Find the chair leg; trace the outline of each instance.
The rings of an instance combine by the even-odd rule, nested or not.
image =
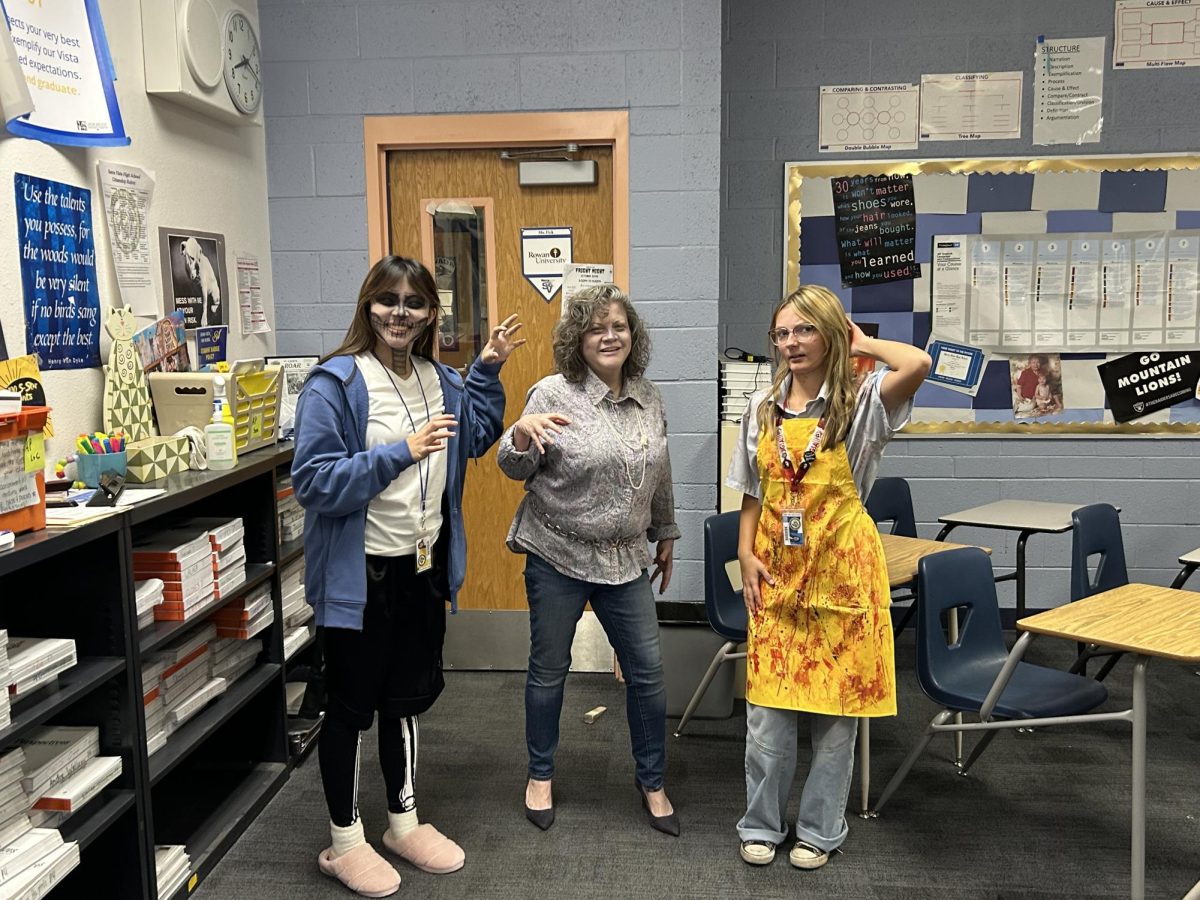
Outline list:
[[[675,738],[679,737],[698,706],[721,665],[725,662],[730,652],[737,646],[735,642],[727,641],[717,652],[687,706],[674,733]]]
[[[901,766],[893,776],[885,788],[879,800],[874,807],[876,814],[880,811],[905,778],[917,760],[932,740],[936,733],[933,728],[944,724],[954,714],[949,710],[942,710],[931,721],[921,739],[908,755]]]
[[[1096,682],[1103,681],[1124,654],[1122,653],[1114,653],[1106,661],[1095,677]]]
[[[917,603],[916,599],[914,598],[899,622],[894,631],[894,636],[899,636],[911,620],[916,611]]]
[[[980,738],[967,759],[960,769],[960,774],[964,776],[967,775],[972,766],[999,732],[998,730],[982,732]]]

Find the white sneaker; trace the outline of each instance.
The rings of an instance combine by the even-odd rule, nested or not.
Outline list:
[[[797,841],[789,853],[789,862],[796,868],[809,870],[820,868],[828,862],[829,853],[802,841]]]
[[[767,841],[746,840],[741,843],[740,854],[743,861],[752,865],[766,865],[772,862],[776,853],[776,845]]]

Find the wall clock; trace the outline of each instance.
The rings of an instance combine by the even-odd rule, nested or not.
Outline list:
[[[233,0],[141,0],[143,53],[147,92],[186,106],[193,110],[226,123],[238,125],[261,125],[262,77],[256,19]]]

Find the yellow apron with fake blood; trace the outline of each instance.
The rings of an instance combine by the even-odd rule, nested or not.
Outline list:
[[[889,588],[885,559],[878,531],[858,496],[844,443],[833,450],[820,450],[795,493],[782,465],[774,427],[760,437],[757,456],[762,492],[762,509],[754,546],[755,555],[765,564],[776,584],[760,583],[762,607],[748,622],[747,700],[762,706],[842,716],[883,716],[896,714],[896,693]],[[819,420],[796,417],[782,421],[789,458],[798,462],[809,445]],[[804,509],[804,546],[784,546],[782,512],[796,506]]]

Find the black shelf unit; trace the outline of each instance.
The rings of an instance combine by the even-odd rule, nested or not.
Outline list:
[[[0,552],[0,625],[12,635],[70,637],[76,641],[78,663],[51,685],[13,704],[10,724],[0,730],[1,749],[43,723],[94,724],[101,728],[101,754],[122,756],[122,776],[61,826],[64,839],[80,843],[81,863],[53,890],[53,897],[96,896],[97,884],[123,898],[156,900],[155,845],[185,843],[193,865],[179,897],[198,885],[282,785],[290,773],[284,693],[280,575],[283,565],[303,554],[299,541],[280,546],[277,524],[276,478],[290,467],[291,445],[283,444],[241,455],[234,470],[181,473],[147,486],[166,489],[166,494],[70,529],[53,529],[19,535],[12,550]],[[154,757],[147,756],[143,711],[142,658],[205,623],[212,612],[263,584],[270,584],[275,621],[257,635],[264,644],[256,666],[175,731]],[[245,524],[246,580],[183,622],[160,622],[138,631],[134,601],[132,549],[137,539],[196,517],[240,516]]]

